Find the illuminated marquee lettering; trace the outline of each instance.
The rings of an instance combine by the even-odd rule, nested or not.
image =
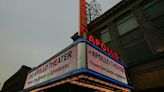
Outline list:
[[[86,8],[86,1],[84,0],[80,0],[80,36],[82,36],[83,37],[85,33],[89,32],[88,31],[87,25],[87,21]]]
[[[125,69],[123,65],[122,67],[122,65],[118,63],[114,60],[104,54],[100,51],[89,45],[87,45],[87,61],[88,69],[89,69],[104,75],[106,76],[114,79],[117,80],[126,84],[128,84],[125,72]]]
[[[80,36],[83,37],[84,37],[84,33],[85,34],[88,32],[87,21],[86,4],[86,0],[80,0]],[[95,39],[93,36],[89,36],[88,40],[89,38],[89,42],[90,41],[94,44],[99,47],[104,51],[111,55],[112,56],[116,59],[119,60],[119,57],[117,53],[115,52],[113,52],[113,50],[107,47],[104,43],[100,42],[100,40],[99,39]]]
[[[106,52],[113,57],[118,60],[119,60],[119,55],[115,52],[113,52],[113,50],[107,47],[104,43],[100,42],[100,40],[96,38],[94,38],[91,34],[88,39],[91,43],[95,44],[96,46],[101,48],[102,50]]]
[[[77,45],[73,46],[73,47],[66,50],[62,50],[64,51],[62,52],[61,53],[56,55],[47,61],[36,68],[27,75],[27,78],[25,84],[24,89],[32,87],[39,84],[47,81],[52,79],[63,75],[67,73],[77,69]]]
[[[37,69],[36,72],[33,73],[29,75],[28,79],[30,79],[34,77],[42,74],[42,73],[46,73],[44,72],[48,70],[48,69],[52,69],[52,68],[57,66],[59,64],[63,62],[67,61],[72,58],[72,51],[68,51],[70,52],[67,52],[59,57],[57,57],[47,64]]]

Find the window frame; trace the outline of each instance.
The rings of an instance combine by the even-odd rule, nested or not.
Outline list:
[[[134,15],[130,14],[125,17],[123,17],[116,22],[116,27],[119,35],[122,36],[138,28],[139,27],[139,23],[135,17]],[[134,18],[136,23],[136,26],[133,28],[132,28],[129,30],[125,32],[121,33],[120,32],[119,28],[118,28],[120,24],[122,24],[126,22],[131,19]]]
[[[101,41],[106,44],[106,43],[110,42],[112,38],[110,32],[109,34],[109,30],[110,29],[106,28],[101,29],[104,30],[99,33],[101,33]],[[108,34],[109,38],[108,36],[109,40],[107,41],[103,41],[103,37],[102,36],[105,35]]]

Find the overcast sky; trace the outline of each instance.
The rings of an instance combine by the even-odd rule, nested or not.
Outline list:
[[[25,65],[30,67],[34,67],[40,64],[46,60],[53,55],[60,51],[67,46],[72,43],[71,37],[74,33],[78,31],[78,17],[79,19],[78,13],[79,7],[78,0],[0,0],[0,90],[2,85],[3,87],[3,82],[13,75],[22,65]],[[121,0],[97,0],[101,5],[103,12],[104,12],[120,1]]]

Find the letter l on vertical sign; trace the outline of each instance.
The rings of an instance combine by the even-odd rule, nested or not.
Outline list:
[[[86,0],[80,0],[80,27],[79,34],[78,35],[82,37],[84,37],[87,32],[88,32],[87,23],[87,15],[86,11],[87,13],[86,8]]]

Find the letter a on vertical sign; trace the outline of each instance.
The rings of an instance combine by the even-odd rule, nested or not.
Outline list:
[[[86,4],[86,0],[80,0],[80,29],[78,34],[80,35],[78,36],[85,37],[85,35],[88,31],[87,24],[87,17]]]

